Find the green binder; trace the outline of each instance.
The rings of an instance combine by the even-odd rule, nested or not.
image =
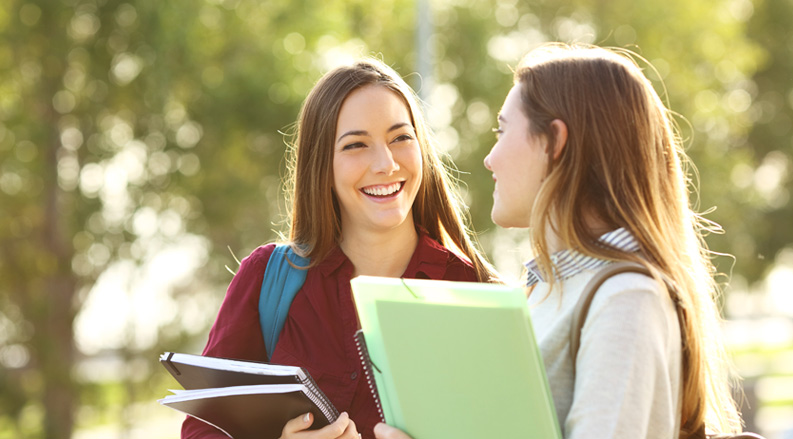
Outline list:
[[[524,289],[492,284],[370,277],[361,276],[352,280],[352,289],[362,329],[358,340],[367,376],[386,422],[402,429],[416,439],[539,438],[560,439],[561,435],[540,352],[534,339]]]

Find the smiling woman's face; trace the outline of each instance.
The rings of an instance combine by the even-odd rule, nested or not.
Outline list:
[[[336,127],[333,163],[333,188],[341,210],[342,228],[352,227],[368,229],[375,231],[386,231],[402,226],[413,228],[412,207],[420,186],[422,177],[422,154],[407,106],[398,94],[382,86],[370,85],[357,89],[348,95],[341,107]]]

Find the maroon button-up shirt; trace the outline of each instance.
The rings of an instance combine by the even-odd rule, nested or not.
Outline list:
[[[360,327],[354,306],[350,283],[354,266],[337,246],[319,265],[308,270],[305,283],[294,299],[271,359],[273,363],[305,367],[338,410],[347,412],[364,438],[373,438],[373,426],[380,421],[370,390],[364,378],[353,335]],[[259,321],[258,305],[265,267],[274,248],[274,243],[258,248],[243,260],[229,287],[202,355],[259,361],[266,361],[267,356]],[[402,277],[460,281],[476,281],[475,269],[470,264],[422,233],[413,255]],[[218,429],[188,416],[182,427],[182,439],[227,438]]]

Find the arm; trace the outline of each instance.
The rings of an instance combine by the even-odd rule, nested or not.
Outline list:
[[[636,274],[617,275],[605,283],[596,297],[582,333],[581,346],[578,354],[572,407],[564,423],[565,438],[570,439],[588,438],[594,434],[604,438],[663,438],[676,437],[678,428],[680,384],[680,339],[674,307],[665,292],[660,292],[651,278]]]
[[[258,304],[264,272],[274,245],[270,245],[257,248],[243,260],[228,288],[224,299],[210,333],[203,355],[210,356],[259,361],[265,361],[267,357],[258,317]],[[199,420],[188,416],[183,423],[181,433],[182,439],[228,439],[226,435],[215,428]]]
[[[267,352],[264,343],[259,320],[258,305],[264,273],[270,256],[274,248],[272,244],[258,248],[243,260],[229,287],[209,335],[208,341],[202,355],[258,361],[267,361]]]

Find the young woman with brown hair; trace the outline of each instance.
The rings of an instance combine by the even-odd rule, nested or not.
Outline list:
[[[549,45],[530,52],[514,73],[514,84],[499,114],[498,140],[483,163],[493,174],[495,185],[492,220],[501,227],[529,228],[535,259],[527,263],[530,306],[535,332],[543,357],[557,414],[565,438],[677,439],[704,438],[707,432],[740,432],[740,419],[730,394],[725,355],[715,300],[718,290],[713,278],[714,270],[702,237],[706,226],[714,226],[692,211],[685,155],[670,113],[630,54],[594,47]],[[575,322],[574,310],[588,282],[599,269],[620,260],[646,265],[652,276],[629,272],[612,276],[598,289],[584,325],[577,353],[571,351],[570,334]],[[404,438],[404,433],[383,424],[377,426],[377,438]]]
[[[244,259],[228,289],[203,355],[262,361],[305,367],[342,415],[337,422],[319,430],[305,430],[314,422],[310,416],[295,418],[283,427],[282,438],[343,438],[370,437],[379,418],[372,395],[363,375],[354,340],[359,325],[352,300],[350,278],[365,275],[469,281],[491,281],[495,274],[474,244],[464,221],[463,204],[433,142],[414,93],[393,69],[376,60],[362,60],[324,74],[305,100],[299,118],[295,142],[289,150],[289,195],[292,207],[288,244],[299,255],[309,259],[305,283],[293,301],[276,346],[265,346],[258,315],[258,304],[265,268],[276,244],[261,246]],[[191,417],[183,423],[182,438],[225,437],[221,432]]]

